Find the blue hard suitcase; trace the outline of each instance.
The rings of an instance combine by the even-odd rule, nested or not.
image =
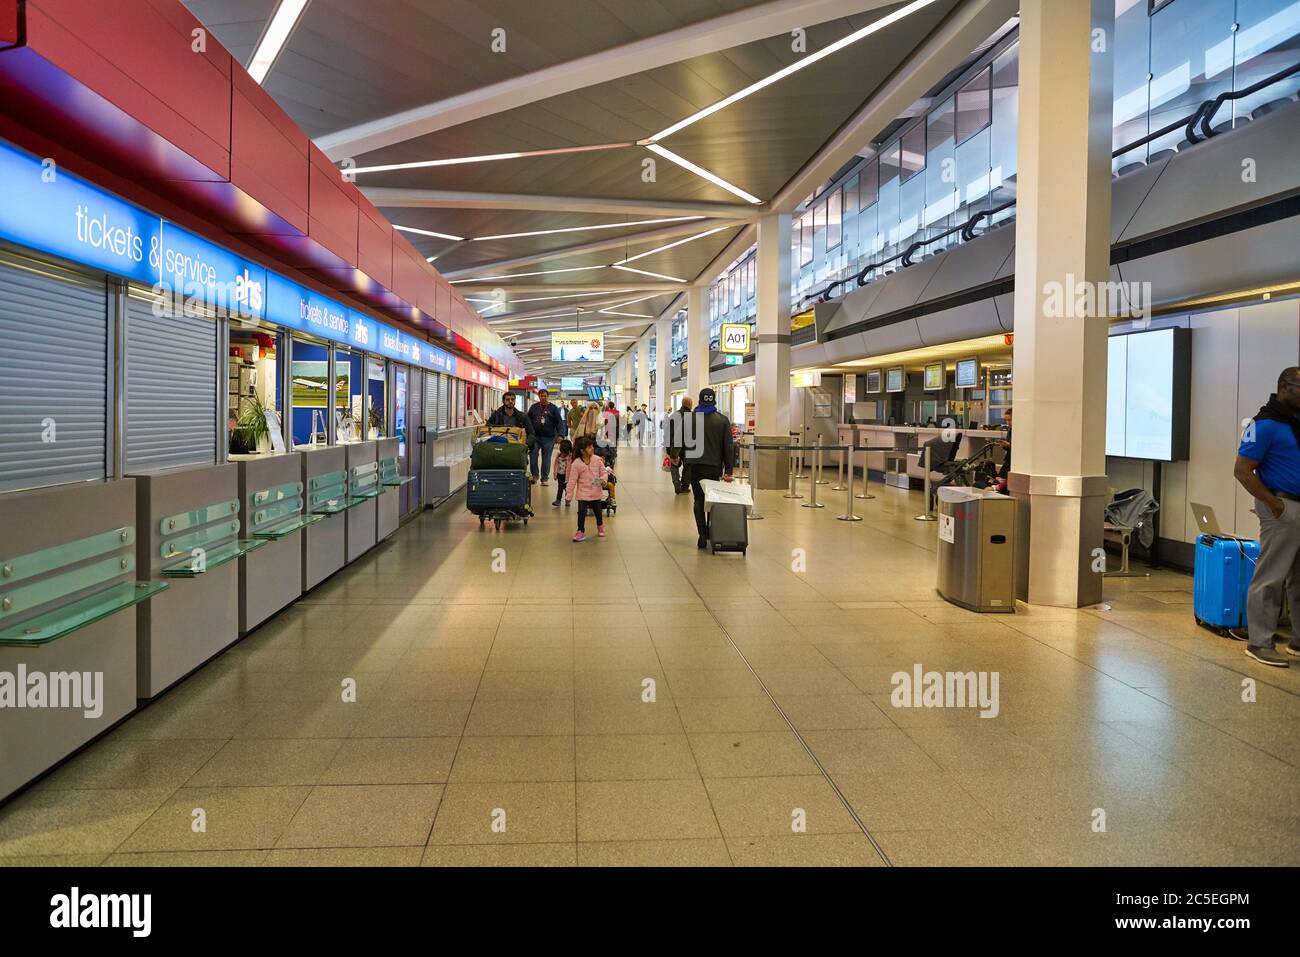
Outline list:
[[[529,499],[529,485],[526,471],[520,470],[470,470],[468,474],[466,500],[467,509],[474,512],[510,510],[524,515]]]
[[[1206,534],[1199,537],[1196,546],[1194,569],[1194,615],[1198,624],[1222,632],[1229,628],[1245,627],[1247,621],[1246,610],[1246,597],[1259,553],[1259,542]]]

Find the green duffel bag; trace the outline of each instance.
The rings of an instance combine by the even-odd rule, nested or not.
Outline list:
[[[523,469],[527,467],[528,455],[526,445],[506,442],[483,442],[472,445],[471,467],[476,470],[485,469]]]

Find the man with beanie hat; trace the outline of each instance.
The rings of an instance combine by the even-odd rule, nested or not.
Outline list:
[[[688,466],[698,538],[697,547],[704,550],[708,544],[708,529],[705,517],[705,500],[701,479],[731,481],[734,450],[731,424],[726,416],[717,409],[715,391],[707,386],[699,392],[699,401],[693,412],[683,416],[681,435],[674,439],[680,446],[669,451],[672,456],[683,461]]]

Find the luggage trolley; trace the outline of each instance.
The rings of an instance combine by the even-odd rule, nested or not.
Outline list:
[[[527,451],[522,428],[480,426],[476,429],[466,489],[466,508],[479,518],[480,529],[490,519],[497,531],[504,524],[527,524],[533,513],[531,505],[532,482],[527,472]]]

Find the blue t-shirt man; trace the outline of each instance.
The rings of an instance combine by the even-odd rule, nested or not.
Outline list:
[[[1247,426],[1238,450],[1240,456],[1258,463],[1254,471],[1266,487],[1275,492],[1282,492],[1300,498],[1300,445],[1291,426],[1285,422],[1264,418],[1256,418]]]

